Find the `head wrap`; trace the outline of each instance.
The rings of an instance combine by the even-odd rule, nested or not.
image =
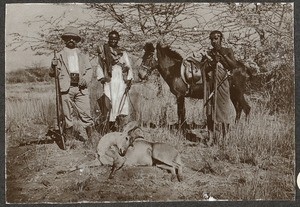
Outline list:
[[[223,35],[222,32],[218,31],[219,30],[215,30],[211,32],[209,36],[210,39],[213,39],[216,35],[220,37],[221,41],[223,39]]]
[[[119,40],[120,38],[120,36],[118,32],[114,30],[112,31],[108,34],[109,39],[115,39]]]

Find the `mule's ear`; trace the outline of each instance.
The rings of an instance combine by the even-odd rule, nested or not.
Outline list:
[[[155,48],[154,49],[153,43],[149,42],[148,42],[144,45],[143,49],[147,52],[154,52]]]

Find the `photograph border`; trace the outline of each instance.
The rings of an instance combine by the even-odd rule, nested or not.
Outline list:
[[[6,0],[0,2],[1,14],[1,25],[2,31],[0,35],[1,41],[1,48],[0,59],[2,70],[4,73],[1,77],[1,108],[0,112],[3,119],[1,120],[2,126],[0,129],[3,135],[0,153],[1,159],[1,175],[2,181],[0,185],[1,192],[1,197],[0,204],[6,204],[5,201],[5,69],[4,71],[5,65],[5,5],[15,3],[74,3],[72,2],[85,3],[96,2],[102,3],[106,2],[123,3],[129,2],[144,3],[151,2],[155,3],[172,2],[176,3],[180,1],[71,1],[67,0],[61,1],[20,1],[14,0],[12,1]],[[197,201],[173,202],[142,202],[108,203],[99,203],[95,204],[91,203],[87,204],[78,203],[78,205],[95,206],[153,206],[157,207],[162,206],[275,206],[296,206],[300,204],[300,190],[295,183],[296,193],[296,201],[233,201],[219,202]],[[296,168],[295,176],[296,174],[295,181],[296,183],[297,176],[300,171],[300,142],[299,138],[300,132],[300,111],[298,106],[300,102],[300,75],[299,71],[300,61],[300,20],[300,1],[250,1],[253,2],[294,2],[294,32],[295,66],[295,113],[296,118],[295,123],[295,138],[296,136],[295,144]],[[24,204],[8,204],[12,206],[21,206]],[[183,1],[186,2],[209,2],[207,1]],[[240,0],[236,2],[250,2]],[[216,2],[229,2],[227,1],[213,1]],[[48,204],[34,204],[37,205],[46,205]],[[55,204],[60,205],[65,206],[62,204]]]

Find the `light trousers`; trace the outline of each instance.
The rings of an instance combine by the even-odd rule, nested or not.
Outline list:
[[[85,128],[94,124],[91,114],[90,109],[90,103],[89,92],[87,88],[82,90],[78,90],[80,88],[71,86],[68,92],[69,93],[62,94],[62,105],[66,123],[66,128],[72,127],[74,118],[73,113],[75,109],[78,113],[77,114],[82,123],[81,124],[83,128]]]

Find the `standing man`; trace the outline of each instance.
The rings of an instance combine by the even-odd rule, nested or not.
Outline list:
[[[122,49],[117,45],[120,39],[120,34],[114,30],[109,33],[108,38],[108,43],[100,46],[98,50],[99,59],[99,63],[97,69],[97,79],[103,84],[104,94],[102,101],[99,105],[105,104],[110,104],[110,106],[107,106],[108,110],[102,115],[107,118],[106,121],[109,121],[109,125],[113,126],[117,120],[117,124],[120,131],[126,121],[126,117],[129,113],[129,107],[128,92],[130,88],[133,78],[133,74],[131,64],[127,52]]]
[[[85,141],[91,137],[92,132],[94,125],[90,110],[90,102],[89,95],[88,84],[91,80],[93,72],[89,61],[88,56],[81,52],[77,47],[77,43],[81,41],[81,38],[79,34],[79,30],[75,27],[71,26],[67,26],[64,31],[61,37],[65,43],[65,46],[62,51],[58,53],[58,58],[52,60],[51,67],[49,74],[53,77],[55,73],[54,69],[56,65],[56,67],[59,72],[60,88],[61,95],[62,99],[62,106],[65,118],[66,126],[64,130],[66,142],[66,147],[72,147],[71,144],[74,138],[73,127],[73,114],[72,114],[74,110],[78,112],[79,117],[78,117],[81,122],[81,126],[86,130],[86,134],[82,135]]]
[[[231,71],[237,67],[236,62],[233,51],[231,48],[222,47],[223,34],[219,31],[212,31],[209,36],[213,48],[207,53],[212,59],[212,62],[209,62],[210,66],[206,72],[207,76],[207,80],[209,81],[208,94],[210,94],[214,91],[215,92],[213,97],[209,103],[209,107],[207,107],[207,123],[209,131],[210,136],[209,145],[216,141],[216,137],[213,136],[214,131],[214,123],[215,125],[215,129],[221,129],[223,137],[223,139],[228,131],[230,123],[234,122],[235,112],[234,106],[230,98],[230,86],[228,76]]]

